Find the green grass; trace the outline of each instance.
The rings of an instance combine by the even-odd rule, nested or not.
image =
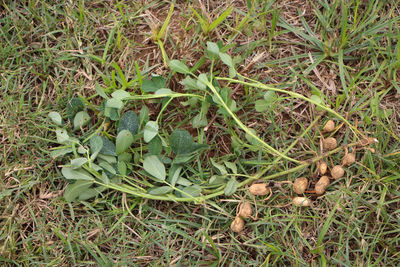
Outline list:
[[[396,1],[310,1],[298,7],[275,1],[255,0],[205,4],[197,2],[131,1],[76,1],[72,4],[47,1],[8,1],[0,6],[0,247],[0,264],[8,266],[53,266],[220,265],[253,265],[257,266],[292,265],[396,266],[400,264],[399,196],[400,162],[400,86],[400,16]],[[179,203],[146,199],[114,190],[106,190],[96,198],[68,203],[63,197],[66,181],[61,173],[61,166],[69,162],[67,157],[52,159],[48,153],[58,145],[53,125],[47,116],[50,111],[57,111],[66,119],[66,105],[73,96],[85,99],[93,119],[92,130],[101,125],[102,117],[95,115],[102,100],[96,89],[101,88],[110,93],[118,89],[127,89],[133,96],[124,109],[139,112],[144,104],[149,108],[150,118],[161,124],[160,136],[166,139],[175,128],[189,129],[196,142],[209,144],[210,148],[185,167],[185,175],[195,181],[206,180],[218,171],[211,162],[234,162],[238,168],[237,180],[242,186],[231,196],[222,195],[197,203]],[[285,182],[304,175],[316,182],[315,164],[296,169],[303,161],[320,156],[320,127],[329,117],[344,125],[334,133],[340,145],[358,142],[362,135],[378,139],[374,153],[365,148],[357,152],[357,163],[346,169],[346,177],[333,181],[324,196],[314,197],[312,208],[296,208],[290,205],[291,187]],[[202,105],[202,98],[178,97],[162,110],[160,100],[140,97],[143,80],[151,73],[166,77],[166,86],[175,92],[202,96],[219,94],[226,105]],[[171,71],[167,64],[172,59],[184,61],[196,77],[202,73],[213,73],[217,81],[231,89],[230,98],[236,101],[237,111],[233,111],[222,91],[203,91],[196,89],[185,91],[180,83],[185,76]],[[245,230],[238,235],[229,229],[238,204],[243,198],[257,204],[258,221],[247,221]],[[245,77],[229,81],[229,67],[217,60],[213,63],[203,55],[208,41],[218,43],[222,51],[231,55],[237,72]],[[260,180],[270,177],[274,195],[267,200],[250,196],[244,183],[252,181],[252,176]],[[133,151],[138,157],[133,178],[147,180],[141,172],[142,162],[140,157],[148,152],[148,145],[141,141]],[[254,105],[272,88],[277,91],[277,99],[269,110]],[[207,126],[193,129],[191,121],[201,110],[206,111]],[[330,166],[340,162],[344,150],[326,157]],[[265,142],[262,150],[255,136]],[[313,104],[322,99],[320,109]],[[82,136],[88,138],[88,128]]]

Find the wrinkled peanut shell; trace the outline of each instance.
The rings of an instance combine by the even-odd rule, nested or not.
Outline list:
[[[259,183],[261,184],[252,184],[249,188],[249,192],[254,195],[262,196],[263,195],[267,195],[269,192],[269,187],[268,189],[267,184]]]
[[[232,222],[230,228],[231,226],[231,230],[237,233],[241,232],[244,229],[245,223],[243,219],[237,216]]]
[[[326,188],[330,183],[329,177],[327,176],[322,176],[316,184],[315,187],[315,191],[317,195],[321,195],[325,192]]]
[[[323,128],[323,131],[326,132],[330,132],[334,131],[335,127],[335,124],[333,120],[329,120],[325,125]]]
[[[342,165],[345,166],[349,166],[354,163],[356,158],[355,159],[355,154],[353,153],[348,153],[350,154],[346,154],[342,159]]]
[[[300,177],[295,180],[293,184],[293,191],[297,194],[303,194],[307,188],[308,186],[308,179],[304,177]]]
[[[252,215],[252,207],[250,203],[246,201],[239,206],[239,210],[237,214],[237,216],[240,216],[242,218],[250,218]]]
[[[343,167],[339,165],[337,165],[333,167],[331,171],[331,175],[333,179],[338,179],[344,176],[344,172],[345,174]]]
[[[327,171],[328,167],[327,163],[323,161],[320,161],[318,164],[318,169],[320,174],[324,175]]]
[[[323,140],[323,146],[324,150],[330,151],[336,148],[337,148],[337,141],[336,139],[332,137],[329,137]]]
[[[309,198],[303,197],[294,197],[292,200],[292,201],[295,206],[302,207],[307,207],[311,205],[311,200],[307,199]]]

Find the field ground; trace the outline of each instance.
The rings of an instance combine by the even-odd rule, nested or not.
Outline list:
[[[81,1],[2,1],[0,7],[0,264],[11,266],[136,266],[140,265],[169,266],[308,266],[400,266],[400,8],[397,1],[361,1],[357,0],[285,1],[238,0],[222,1]],[[96,198],[82,201],[67,202],[62,195],[67,184],[59,168],[67,162],[67,157],[53,159],[49,153],[57,146],[55,128],[47,114],[54,110],[67,119],[66,106],[73,97],[88,100],[93,121],[101,100],[97,88],[112,90],[124,88],[133,95],[141,95],[141,80],[155,75],[164,76],[168,88],[175,92],[188,93],[181,82],[185,75],[171,71],[169,63],[174,59],[185,63],[195,75],[212,71],[219,77],[232,76],[226,62],[210,61],[205,52],[208,41],[218,44],[219,49],[231,57],[237,73],[271,87],[299,94],[305,98],[278,92],[270,103],[268,89],[219,80],[227,88],[226,101],[236,101],[236,117],[273,148],[281,152],[296,142],[286,153],[289,159],[276,158],[276,154],[266,153],[231,115],[213,102],[195,128],[193,121],[203,105],[188,97],[174,100],[162,111],[164,103],[156,99],[131,101],[124,107],[139,113],[143,105],[148,106],[150,119],[160,121],[160,136],[166,137],[176,128],[185,128],[197,141],[211,146],[192,162],[186,174],[205,181],[222,170],[210,161],[234,163],[238,168],[238,181],[256,174],[268,166],[268,171],[259,180],[279,172],[286,173],[269,181],[273,194],[269,199],[250,196],[247,184],[228,196],[221,195],[196,204],[146,199],[113,190],[106,190]],[[338,126],[334,134],[341,146],[359,141],[365,137],[376,138],[379,142],[359,147],[354,165],[345,168],[345,177],[332,181],[326,193],[318,197],[311,193],[312,207],[300,208],[291,205],[292,188],[286,183],[302,176],[308,176],[314,184],[318,177],[315,165],[292,172],[296,164],[319,156],[321,127],[330,117]],[[237,206],[244,198],[255,204],[259,220],[246,220],[246,228],[239,235],[230,230]],[[329,166],[340,163],[344,149],[326,158]],[[309,102],[309,98],[331,108],[342,118]],[[193,90],[193,94],[213,95],[209,92]],[[142,144],[138,150],[147,152],[147,144]]]

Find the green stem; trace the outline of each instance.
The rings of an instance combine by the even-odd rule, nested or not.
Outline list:
[[[313,100],[302,95],[301,94],[285,90],[267,86],[255,80],[239,75],[243,78],[252,81],[252,83],[223,77],[215,77],[215,79],[219,80],[223,80],[235,83],[237,83],[245,85],[262,89],[274,91],[284,93],[300,99],[302,99],[315,105],[328,112],[332,114],[346,123],[350,128],[353,131],[361,136],[363,136],[363,134],[347,120],[342,116],[338,113],[330,108],[318,103]]]
[[[296,163],[300,163],[300,161],[291,158],[278,151],[269,145],[255,134],[246,126],[238,118],[231,110],[227,105],[217,90],[210,81],[207,81],[206,85],[210,88],[214,95],[216,96],[223,107],[234,120],[240,128],[253,138],[255,139],[265,147],[267,151],[268,152],[275,155],[285,159]]]

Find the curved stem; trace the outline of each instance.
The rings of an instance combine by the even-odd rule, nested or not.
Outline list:
[[[296,163],[300,163],[301,162],[297,160],[289,157],[275,149],[269,145],[255,134],[246,126],[245,126],[239,118],[232,111],[227,105],[217,90],[210,81],[207,81],[206,85],[210,88],[214,95],[216,96],[223,107],[233,119],[240,128],[253,138],[263,145],[266,150],[270,153],[285,159]]]
[[[223,80],[231,82],[258,88],[268,90],[284,93],[300,99],[302,99],[315,105],[339,118],[349,126],[351,130],[361,136],[363,136],[363,134],[347,120],[341,115],[335,111],[328,107],[317,102],[298,93],[293,92],[268,86],[265,85],[255,80],[240,75],[240,77],[242,77],[248,80],[252,81],[252,83],[223,77],[215,77],[215,79],[219,80]]]

